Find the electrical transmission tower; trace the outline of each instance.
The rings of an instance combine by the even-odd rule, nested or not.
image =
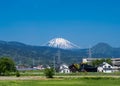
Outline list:
[[[88,58],[92,58],[92,51],[90,45],[89,47],[88,56],[89,54]]]
[[[61,64],[61,54],[59,49],[56,54],[53,59],[54,59],[53,62],[54,66],[54,70],[57,72],[58,72]]]

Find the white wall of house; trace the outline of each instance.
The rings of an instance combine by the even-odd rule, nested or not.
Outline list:
[[[103,70],[103,73],[112,73],[112,70]]]
[[[82,63],[88,63],[87,59],[85,57],[83,60],[82,58]]]
[[[62,70],[61,69],[60,73],[70,73],[70,70],[66,69]]]
[[[103,72],[103,67],[99,67],[97,68],[98,72]]]
[[[113,72],[112,68],[113,68],[111,65],[105,62],[102,63],[104,64],[102,64],[97,68],[98,70],[98,72],[111,73]]]
[[[60,67],[60,73],[70,73],[69,67],[65,64],[62,64]]]

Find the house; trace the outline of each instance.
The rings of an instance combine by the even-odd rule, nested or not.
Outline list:
[[[60,67],[60,71],[58,72],[63,73],[70,73],[69,67],[65,64],[62,64]]]
[[[78,64],[73,64],[69,66],[70,72],[75,72],[73,73],[77,72],[80,72],[80,67],[77,67]]]
[[[73,64],[69,66],[70,71],[73,72],[97,72],[97,68],[93,66],[89,65],[85,63],[81,63],[80,62],[79,67],[77,65]]]
[[[46,69],[42,66],[44,65],[37,65],[39,66],[33,68],[36,68],[38,70],[42,70]]]
[[[88,64],[92,62],[92,61],[104,59],[102,58],[83,58],[82,61],[84,63],[88,63]],[[111,58],[112,65],[120,67],[120,58]],[[110,58],[105,58],[108,59]]]
[[[81,63],[80,66],[80,71],[82,72],[86,72],[84,71],[89,72],[97,72],[97,67],[92,66],[84,63]]]
[[[112,68],[114,68],[109,64],[105,62],[102,63],[102,64],[98,66],[98,69],[97,67],[98,72],[108,73],[112,73],[113,72]]]
[[[16,66],[16,69],[20,71],[33,70],[37,70],[34,68],[32,68],[28,66],[24,65],[20,65]]]

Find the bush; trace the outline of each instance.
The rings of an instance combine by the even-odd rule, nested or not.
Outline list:
[[[54,74],[54,69],[52,68],[46,68],[44,71],[45,76],[48,78],[53,78],[53,77],[55,73]]]
[[[19,71],[16,71],[16,77],[20,77],[20,75]]]

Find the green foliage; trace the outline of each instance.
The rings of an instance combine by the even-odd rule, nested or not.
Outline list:
[[[55,73],[54,74],[54,69],[52,68],[46,68],[44,71],[45,76],[48,78],[53,78],[53,76]]]
[[[78,64],[74,64],[74,66],[78,69],[80,69],[80,65]]]
[[[7,57],[4,57],[0,58],[0,75],[5,75],[6,76],[11,75],[9,74],[16,71],[16,69],[15,64],[13,60]]]
[[[107,61],[106,62],[110,64],[112,64],[112,62],[110,58],[105,60]]]
[[[107,58],[109,59],[100,59],[99,61],[99,59],[92,61],[92,63],[91,64],[96,67],[103,63],[103,62],[107,62],[108,64],[112,64],[112,63],[111,59]]]
[[[19,71],[16,71],[16,77],[20,77],[20,75]]]

